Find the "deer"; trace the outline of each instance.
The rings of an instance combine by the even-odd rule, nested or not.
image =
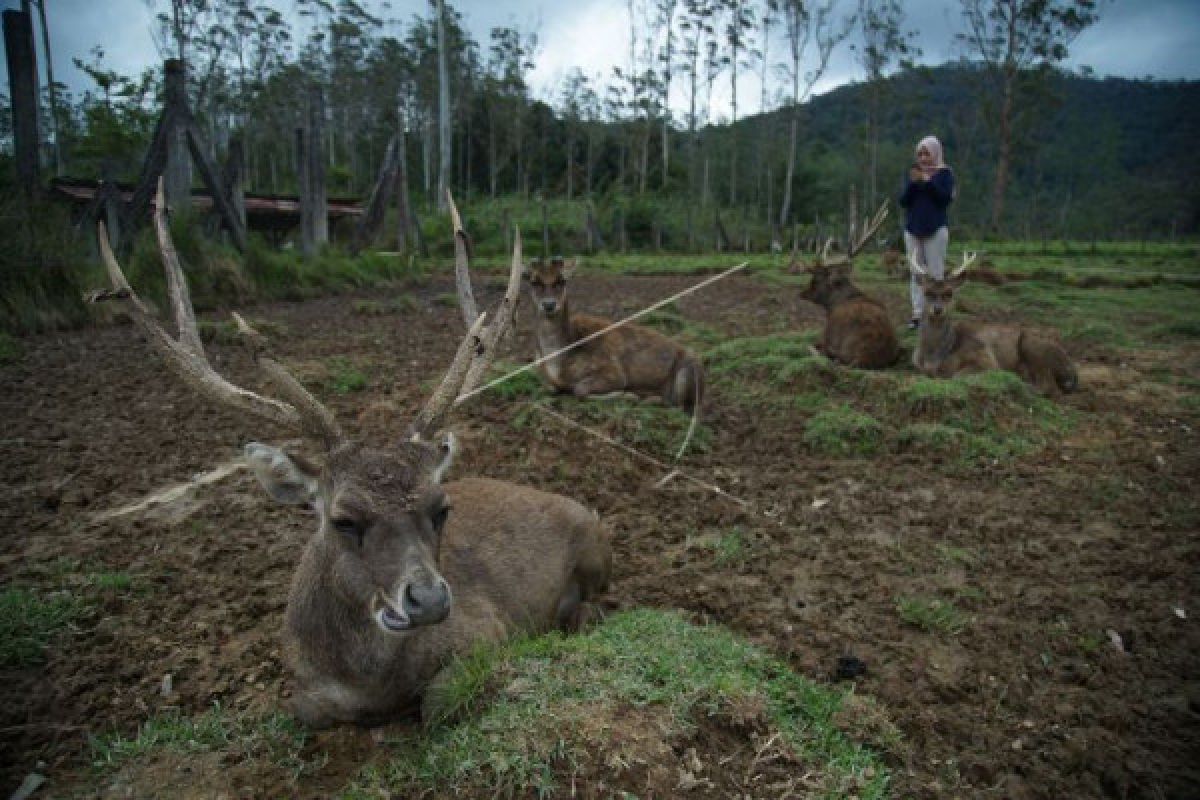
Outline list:
[[[803,266],[802,271],[811,275],[810,283],[801,293],[801,297],[825,308],[827,314],[821,337],[815,347],[818,352],[836,362],[853,367],[872,369],[886,368],[895,363],[900,353],[898,341],[884,305],[861,291],[851,280],[853,259],[865,246],[886,218],[888,211],[885,203],[872,219],[863,221],[860,235],[855,235],[852,228],[846,253],[831,260],[829,240],[811,265]]]
[[[92,294],[92,300],[114,297],[124,300],[137,327],[173,373],[208,399],[259,420],[282,425],[318,445],[321,456],[310,459],[258,441],[245,444],[244,456],[264,489],[277,502],[316,509],[317,528],[305,545],[291,583],[282,629],[285,656],[296,683],[289,708],[302,723],[316,729],[347,723],[374,727],[415,712],[430,716],[429,700],[450,660],[482,644],[555,629],[576,630],[599,612],[594,601],[606,587],[611,569],[611,534],[596,514],[570,498],[478,476],[443,483],[458,448],[455,436],[438,428],[448,411],[481,380],[510,324],[520,293],[521,257],[518,230],[508,288],[491,322],[486,312],[475,315],[440,383],[407,428],[388,441],[358,441],[346,435],[331,412],[271,355],[266,340],[235,312],[234,320],[276,392],[262,395],[231,383],[212,367],[201,343],[185,277],[170,237],[160,181],[154,217],[177,337],[167,333],[127,281],[101,225],[98,241],[113,289]],[[467,237],[451,198],[458,277],[466,274]],[[459,281],[459,295],[475,314],[468,277]]]
[[[926,304],[921,318],[918,345],[912,357],[917,370],[930,377],[949,378],[963,374],[997,369],[1013,372],[1044,394],[1055,395],[1075,391],[1078,387],[1077,370],[1060,344],[1049,337],[1019,325],[977,323],[951,320],[949,313],[955,294],[967,282],[967,270],[976,259],[978,254],[964,252],[961,265],[944,279],[933,278],[909,255],[910,267],[919,278]]]
[[[557,391],[571,393],[580,398],[628,391],[641,397],[657,397],[694,415],[698,412],[704,394],[705,374],[701,363],[695,355],[666,336],[643,326],[626,324],[573,349],[545,361],[537,368],[544,382]],[[530,299],[535,311],[534,331],[538,359],[544,358],[610,326],[612,321],[597,316],[570,313],[567,286],[576,266],[576,261],[553,257],[547,261],[533,259],[526,273]]]

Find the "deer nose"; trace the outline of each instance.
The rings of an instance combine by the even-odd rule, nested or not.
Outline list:
[[[556,309],[557,305],[557,301],[553,299],[543,299],[541,303],[542,310],[547,313],[553,313]]]
[[[414,625],[425,625],[439,623],[448,616],[451,605],[451,596],[449,588],[444,579],[439,577],[433,580],[410,583],[405,589],[402,597],[403,609]]]

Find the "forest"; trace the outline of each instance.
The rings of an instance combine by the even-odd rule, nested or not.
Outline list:
[[[625,10],[633,32],[626,62],[607,75],[571,70],[554,89],[534,94],[528,79],[539,49],[537,31],[495,27],[483,42],[472,37],[461,12],[445,5],[447,117],[444,134],[439,112],[437,24],[433,12],[386,20],[353,1],[303,0],[293,14],[264,1],[218,0],[168,4],[160,15],[162,55],[186,61],[190,102],[218,162],[234,137],[244,146],[246,190],[273,194],[296,193],[295,139],[286,134],[301,125],[307,87],[319,87],[326,100],[328,193],[363,200],[371,188],[390,140],[402,131],[409,194],[417,206],[437,205],[439,186],[448,185],[465,205],[499,198],[593,203],[602,228],[629,247],[695,251],[713,246],[713,214],[725,218],[718,244],[761,249],[786,239],[791,226],[844,218],[852,192],[866,208],[895,195],[916,139],[933,129],[942,137],[961,188],[954,218],[969,234],[1066,239],[1173,237],[1196,233],[1198,164],[1192,149],[1200,130],[1196,83],[1107,78],[1064,71],[1050,58],[1028,58],[1011,81],[1017,103],[1007,143],[999,136],[997,79],[986,49],[963,48],[962,61],[933,67],[915,65],[917,49],[898,3],[876,3],[840,17],[831,4],[634,1]],[[74,59],[93,84],[76,97],[61,84],[43,87],[42,130],[54,132],[44,155],[57,176],[136,180],[162,105],[163,70],[123,76],[108,68],[102,49]],[[864,37],[854,52],[863,72],[857,81],[816,97],[810,94],[830,56],[857,27]],[[722,109],[713,105],[714,90],[738,85],[738,74],[755,76],[758,94]],[[11,156],[11,126],[6,100],[0,98],[0,143]],[[996,165],[1001,148],[1016,153],[999,195]]]

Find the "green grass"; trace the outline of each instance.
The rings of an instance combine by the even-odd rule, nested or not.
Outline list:
[[[488,394],[497,398],[508,401],[539,399],[549,397],[549,392],[535,370],[530,369],[515,375],[488,390]],[[519,365],[511,362],[495,362],[492,367],[487,378],[484,383],[497,379],[517,369]]]
[[[652,731],[651,744],[682,747],[705,721],[725,720],[727,725],[747,716],[793,751],[823,788],[819,796],[877,798],[886,794],[888,772],[874,753],[849,739],[834,723],[848,696],[798,676],[780,661],[721,628],[694,626],[677,613],[647,610],[618,613],[587,634],[567,637],[556,634],[479,649],[455,664],[448,678],[433,688],[429,705],[438,710],[430,729],[395,741],[396,754],[387,762],[365,769],[343,798],[470,794],[542,796],[569,791],[574,777],[591,767],[615,778],[622,760],[637,756],[637,733]],[[633,723],[632,737],[617,734]]]
[[[7,365],[16,363],[22,357],[23,349],[19,340],[14,336],[0,329],[0,365]]]
[[[126,572],[100,572],[88,575],[88,583],[99,589],[117,592],[130,590],[134,584],[134,578]]]
[[[95,737],[91,740],[92,766],[99,770],[111,771],[128,762],[163,753],[182,755],[199,752],[220,751],[227,754],[229,761],[241,761],[249,759],[269,760],[298,776],[305,771],[307,764],[301,752],[309,736],[290,716],[279,713],[258,716],[230,711],[217,705],[212,709],[195,717],[176,712],[157,715],[145,721],[133,738],[114,733]]]
[[[65,592],[42,594],[21,588],[11,587],[0,591],[0,667],[26,667],[44,662],[46,648],[57,633],[78,618],[85,608],[80,599]]]
[[[327,382],[330,389],[337,394],[346,394],[360,391],[366,388],[369,382],[365,373],[356,365],[345,358],[339,357],[330,360],[328,367],[328,375]]]
[[[873,454],[881,447],[883,439],[883,426],[873,417],[843,405],[821,411],[813,415],[805,425],[803,440],[814,453],[835,457],[864,456]]]
[[[970,622],[969,617],[950,602],[942,599],[922,597],[901,597],[896,600],[897,613],[904,622],[927,632],[955,635],[965,631]]]
[[[924,452],[948,457],[951,462],[1018,458],[1058,440],[1074,426],[1075,413],[1037,394],[1015,374],[1004,372],[983,373],[949,380],[932,379],[901,369],[869,371],[844,368],[810,352],[815,331],[733,339],[708,349],[704,357],[717,394],[752,413],[775,414],[804,427],[803,440],[811,453],[840,458],[870,457],[882,452]]]
[[[549,400],[558,410],[591,427],[598,427],[621,442],[663,458],[672,457],[683,442],[692,416],[677,408],[626,397],[591,399],[580,401],[570,397],[556,397]],[[707,452],[712,448],[713,430],[702,421],[697,425],[689,446],[689,452]]]

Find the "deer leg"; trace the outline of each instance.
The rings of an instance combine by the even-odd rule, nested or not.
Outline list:
[[[591,395],[606,394],[617,392],[623,392],[626,388],[625,382],[619,376],[605,372],[598,371],[587,375],[576,381],[573,387],[573,392],[579,399],[584,399]]]

